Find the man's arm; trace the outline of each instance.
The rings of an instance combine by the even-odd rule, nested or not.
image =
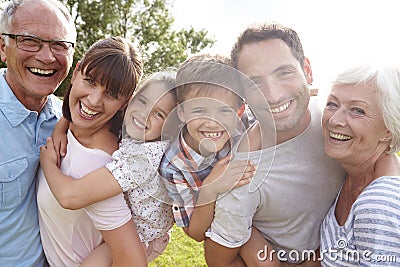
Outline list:
[[[236,248],[228,248],[217,243],[213,241],[209,238],[206,238],[204,245],[204,250],[206,262],[209,267],[241,267],[246,266],[239,254],[240,247]]]
[[[240,249],[239,254],[242,258],[246,265],[247,266],[251,266],[258,267],[256,266],[264,267],[268,266],[269,267],[281,267],[286,266],[281,262],[280,262],[275,253],[271,253],[271,251],[274,251],[274,246],[266,240],[256,228],[252,227],[251,237]]]

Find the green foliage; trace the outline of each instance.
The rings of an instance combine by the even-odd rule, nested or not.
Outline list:
[[[133,36],[139,40],[143,51],[143,55],[146,63],[146,72],[152,72],[172,66],[177,67],[179,63],[183,62],[189,54],[196,53],[214,43],[214,40],[208,39],[206,30],[196,31],[191,27],[187,30],[175,31],[171,30],[174,20],[169,13],[169,8],[171,2],[164,0],[155,0],[151,1],[145,0],[138,4],[143,6],[140,9],[145,12],[136,12]]]
[[[165,250],[162,255],[158,257],[149,264],[149,267],[167,267],[171,266],[188,267],[203,267],[207,266],[204,257],[203,242],[199,243],[188,237],[183,231],[180,227],[174,226],[172,230],[172,237],[170,242]]]
[[[168,67],[178,67],[190,54],[198,52],[205,48],[213,45],[215,41],[207,37],[207,31],[203,30],[197,31],[192,28],[178,31],[172,29],[174,20],[170,13],[170,9],[175,1],[171,0],[107,0],[103,1],[93,0],[64,0],[65,4],[69,6],[75,18],[78,34],[77,48],[74,57],[76,62],[84,53],[87,48],[98,39],[111,36],[124,36],[140,46],[145,64],[145,73],[150,73],[164,69]]]
[[[174,5],[174,0],[60,0],[68,6],[74,19],[78,34],[77,39],[77,43],[74,56],[74,65],[80,59],[88,47],[97,40],[105,37],[114,36],[124,36],[140,46],[145,64],[145,73],[150,73],[170,67],[177,67],[191,54],[196,53],[207,47],[211,47],[215,41],[207,36],[208,32],[204,29],[197,31],[191,27],[187,29],[175,30],[172,28],[174,21],[169,9]],[[62,96],[69,82],[73,71],[56,92],[57,95]],[[6,2],[5,0],[0,0],[0,4]]]

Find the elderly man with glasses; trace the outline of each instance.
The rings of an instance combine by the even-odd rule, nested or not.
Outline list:
[[[15,0],[9,2],[2,12],[0,19],[0,50],[1,60],[7,64],[7,68],[0,70],[0,174],[0,266],[47,266],[40,240],[35,189],[35,177],[39,162],[40,147],[45,144],[45,140],[52,132],[54,126],[61,116],[61,101],[52,94],[68,74],[73,61],[74,46],[76,39],[76,30],[71,16],[66,7],[56,0]]]

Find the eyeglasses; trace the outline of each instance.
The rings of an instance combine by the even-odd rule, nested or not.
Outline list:
[[[24,51],[31,52],[39,52],[42,47],[44,42],[49,43],[49,47],[53,54],[65,56],[69,55],[73,52],[74,48],[74,44],[73,42],[58,40],[46,40],[36,37],[28,35],[23,35],[3,33],[0,35],[7,36],[16,41],[16,46],[20,49]]]

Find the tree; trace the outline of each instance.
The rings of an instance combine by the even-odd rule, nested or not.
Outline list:
[[[62,0],[70,9],[72,15],[73,15],[78,34],[77,39],[77,43],[74,56],[74,64],[81,58],[88,47],[97,40],[105,37],[114,36],[122,36],[128,38],[141,47],[142,54],[145,64],[145,73],[151,73],[169,67],[176,67],[181,63],[191,54],[199,52],[206,47],[210,47],[214,44],[215,40],[207,36],[208,32],[204,29],[197,31],[192,27],[186,29],[176,30],[172,29],[174,20],[170,12],[170,8],[174,5],[174,0]],[[62,96],[65,90],[65,86],[69,84],[70,79],[69,76],[55,93]],[[6,0],[0,0],[1,4]]]

